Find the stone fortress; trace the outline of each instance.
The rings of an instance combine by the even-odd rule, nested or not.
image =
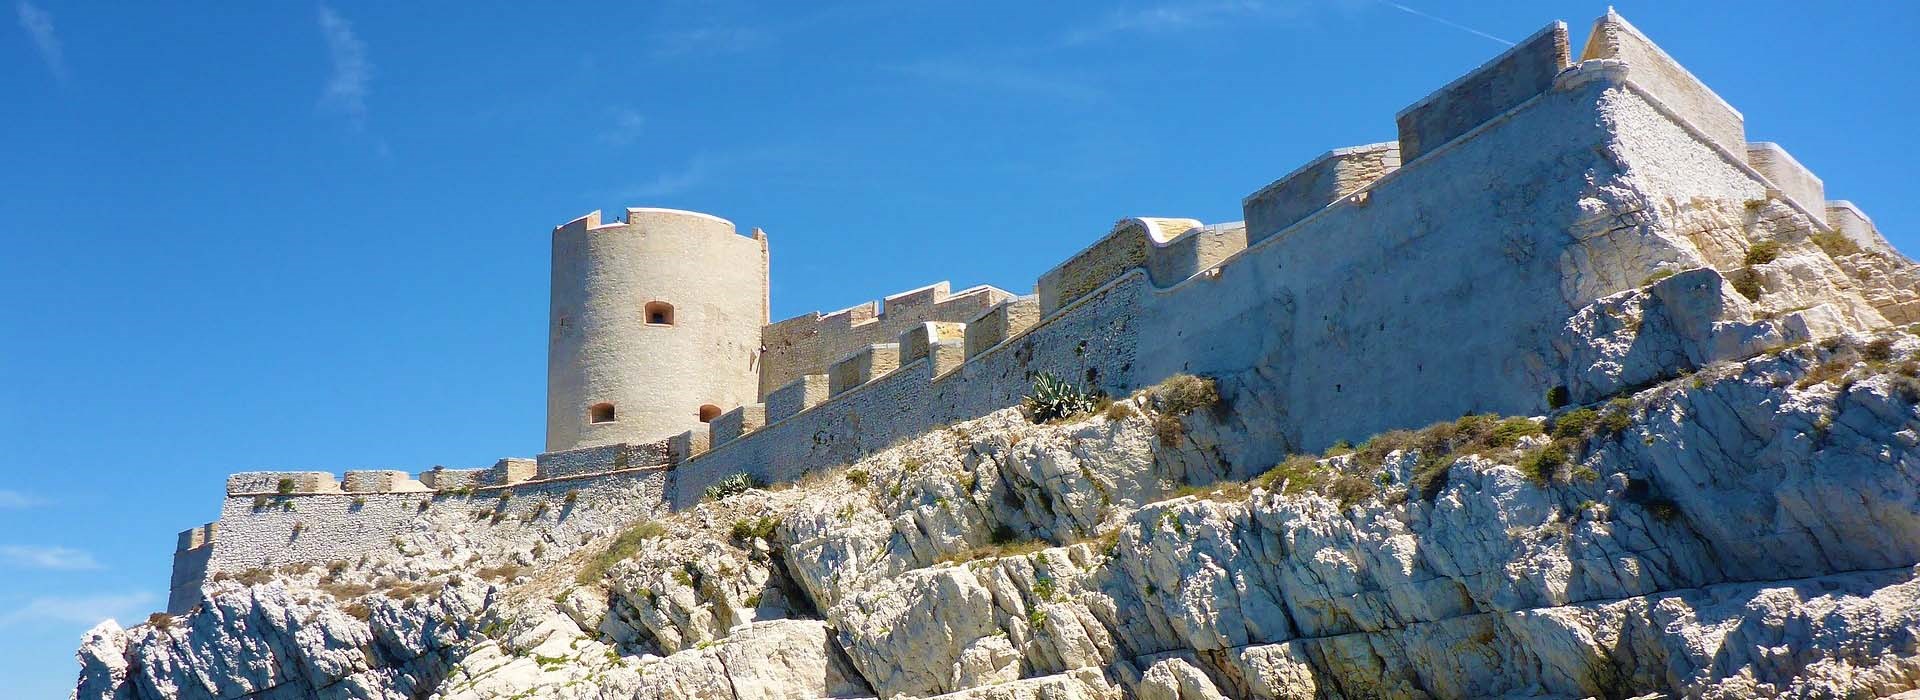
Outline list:
[[[768,322],[768,236],[703,213],[637,207],[610,223],[596,211],[553,230],[546,451],[532,459],[504,458],[489,468],[346,472],[250,472],[230,476],[220,520],[180,534],[169,609],[192,608],[207,577],[257,567],[348,559],[421,524],[436,499],[481,498],[534,502],[556,533],[572,526],[544,505],[583,490],[620,489],[654,508],[684,508],[720,479],[743,473],[770,484],[850,461],[905,438],[1017,404],[1042,371],[1118,397],[1181,372],[1211,376],[1251,429],[1274,437],[1225,458],[1255,473],[1290,453],[1473,412],[1540,414],[1551,389],[1585,403],[1620,389],[1587,381],[1591,352],[1568,343],[1563,329],[1580,310],[1623,290],[1645,288],[1677,309],[1705,294],[1720,317],[1671,320],[1730,348],[1765,340],[1739,323],[1763,318],[1773,341],[1920,321],[1916,273],[1852,203],[1828,199],[1820,180],[1775,144],[1747,141],[1742,115],[1611,10],[1575,60],[1567,25],[1557,22],[1395,115],[1396,140],[1329,151],[1243,198],[1244,221],[1212,224],[1186,218],[1130,218],[1041,276],[1030,295],[981,286],[954,292],[945,281],[838,311]],[[1862,252],[1815,266],[1742,266],[1751,241],[1839,236]],[[1744,301],[1722,287],[1754,289]]]

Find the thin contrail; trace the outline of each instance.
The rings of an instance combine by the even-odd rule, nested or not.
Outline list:
[[[1514,46],[1515,42],[1509,41],[1493,35],[1449,20],[1419,11],[1402,4],[1388,0],[1379,0],[1384,4],[1407,13],[1424,18],[1489,39],[1507,46]]]

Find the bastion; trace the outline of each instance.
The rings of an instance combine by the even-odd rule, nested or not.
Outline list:
[[[1561,328],[1595,300],[1681,273],[1750,282],[1756,293],[1744,307],[1814,337],[1837,315],[1864,329],[1908,322],[1920,309],[1908,278],[1872,292],[1837,287],[1820,293],[1845,303],[1802,304],[1807,279],[1765,276],[1742,258],[1755,241],[1850,241],[1856,253],[1835,255],[1839,267],[1864,275],[1895,253],[1858,205],[1829,197],[1822,180],[1775,142],[1748,142],[1743,116],[1613,11],[1598,19],[1577,62],[1566,24],[1554,23],[1394,115],[1381,115],[1381,142],[1335,148],[1303,164],[1275,163],[1276,181],[1249,184],[1240,221],[1212,222],[1177,215],[1127,216],[1101,234],[1061,233],[1092,241],[1018,293],[981,285],[955,291],[944,281],[833,311],[769,319],[769,234],[706,213],[631,207],[616,221],[594,211],[552,230],[546,451],[480,468],[423,471],[249,472],[230,477],[220,519],[179,536],[170,609],[190,609],[205,578],[252,568],[340,560],[418,526],[436,501],[489,498],[559,529],[563,498],[602,487],[643,495],[653,509],[685,508],[720,480],[740,474],[770,485],[850,462],[896,441],[1017,404],[1043,373],[1116,398],[1184,372],[1214,378],[1238,428],[1274,436],[1221,459],[1255,472],[1293,453],[1473,412],[1533,415],[1549,409],[1548,396],[1592,402],[1600,391],[1573,380],[1581,358],[1561,340]]]

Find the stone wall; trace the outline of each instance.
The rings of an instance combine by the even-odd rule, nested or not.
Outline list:
[[[1504,53],[1403,110],[1396,117],[1401,161],[1411,162],[1548,89],[1559,72],[1570,64],[1570,42],[1564,22],[1555,22],[1519,43]]]
[[[1798,205],[1801,210],[1824,220],[1824,214],[1827,210],[1823,182],[1777,144],[1769,142],[1755,142],[1746,145],[1746,154],[1749,164],[1763,175],[1780,190],[1781,194]]]
[[[1621,59],[1631,67],[1634,82],[1706,135],[1710,141],[1731,153],[1743,154],[1746,143],[1743,116],[1621,16],[1610,9],[1595,22],[1581,59]]]
[[[665,470],[653,469],[574,479],[515,484],[509,487],[482,487],[470,493],[348,493],[228,497],[210,544],[176,554],[174,601],[197,602],[197,584],[204,577],[181,565],[190,552],[203,575],[232,574],[250,569],[351,560],[376,550],[393,550],[397,538],[412,532],[445,528],[449,519],[457,519],[474,527],[494,526],[522,531],[537,530],[552,540],[578,542],[581,534],[606,530],[610,525],[599,518],[576,519],[567,494],[592,494],[603,499],[617,493],[623,502],[638,504],[643,512],[660,504],[667,479]]]
[[[1398,168],[1401,162],[1399,145],[1396,141],[1332,150],[1243,199],[1247,243],[1256,243],[1286,228]]]
[[[871,301],[825,315],[815,312],[774,323],[763,329],[759,363],[761,399],[766,399],[775,390],[809,374],[825,374],[831,364],[868,345],[892,342],[902,331],[924,322],[966,322],[1014,295],[985,284],[950,294],[948,282],[940,283],[886,297],[883,307]]]

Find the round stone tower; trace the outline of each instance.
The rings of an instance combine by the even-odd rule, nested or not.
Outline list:
[[[555,229],[552,241],[546,450],[557,451],[625,442],[652,442],[693,429],[706,430],[705,423],[723,411],[757,400],[757,354],[768,315],[768,253],[764,232],[740,236],[731,222],[708,214],[668,209],[628,208],[626,221],[603,224],[598,210]]]

